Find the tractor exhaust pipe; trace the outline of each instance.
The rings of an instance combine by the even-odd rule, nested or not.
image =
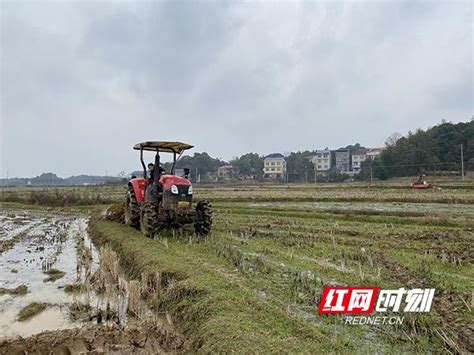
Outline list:
[[[156,185],[158,185],[161,176],[160,161],[159,149],[157,149],[157,152],[155,156],[155,160],[154,165],[155,165],[154,172],[154,180],[153,180]]]

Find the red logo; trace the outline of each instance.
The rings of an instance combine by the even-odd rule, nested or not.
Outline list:
[[[373,312],[379,289],[379,287],[325,287],[322,293],[318,311],[319,314],[368,314]]]

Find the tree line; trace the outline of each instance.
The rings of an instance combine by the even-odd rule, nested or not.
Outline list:
[[[407,136],[391,136],[386,143],[386,148],[378,159],[364,161],[358,178],[364,180],[373,177],[384,180],[393,177],[412,176],[422,174],[459,174],[461,167],[461,147],[462,145],[464,167],[469,170],[474,170],[474,119],[469,122],[462,122],[455,124],[444,121],[440,124],[426,130],[419,129],[415,132],[409,132]]]

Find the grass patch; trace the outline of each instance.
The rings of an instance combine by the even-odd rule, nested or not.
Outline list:
[[[93,309],[91,305],[87,303],[84,303],[77,301],[73,302],[69,305],[69,315],[72,321],[83,320],[88,319],[92,317]]]
[[[54,282],[59,279],[65,276],[65,272],[62,271],[54,268],[52,268],[45,271],[43,273],[49,276],[42,281],[46,282]]]
[[[0,289],[0,295],[4,294],[17,295],[23,295],[27,293],[28,291],[28,287],[25,285],[21,285],[13,289],[1,288]]]
[[[74,284],[69,284],[64,287],[64,291],[67,293],[78,293],[83,292],[84,288],[85,290],[85,285],[80,283],[76,283]]]
[[[42,311],[46,309],[47,305],[48,304],[44,303],[33,302],[21,309],[18,315],[18,321],[25,321],[42,312]]]
[[[28,234],[29,230],[25,230],[25,231],[19,233],[12,238],[4,240],[0,240],[0,255],[4,252],[12,248],[20,239],[24,237]]]

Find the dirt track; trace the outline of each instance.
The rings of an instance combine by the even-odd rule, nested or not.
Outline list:
[[[84,327],[59,331],[50,331],[25,338],[18,337],[0,340],[0,354],[67,354],[90,353],[127,354],[131,353],[144,354],[169,353],[181,353],[185,351],[186,344],[183,338],[170,331],[152,326],[128,327],[125,331],[117,326],[103,326],[89,325]]]

